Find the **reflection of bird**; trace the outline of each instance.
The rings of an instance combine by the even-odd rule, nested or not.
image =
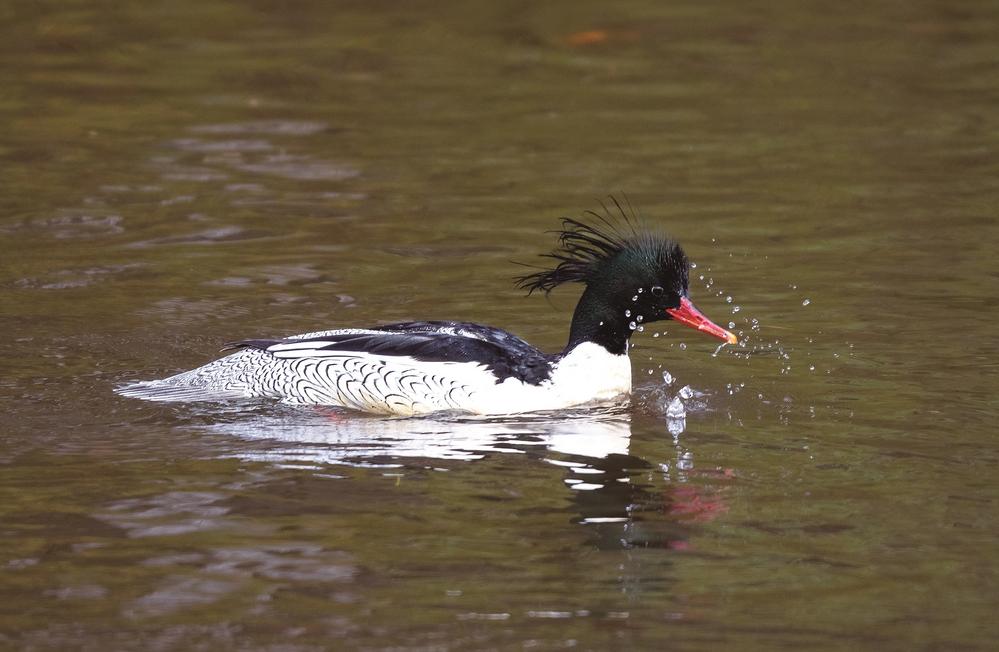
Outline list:
[[[429,459],[471,460],[502,452],[524,453],[570,468],[589,468],[607,457],[628,455],[631,434],[629,414],[598,410],[570,410],[561,414],[559,419],[525,416],[501,419],[461,418],[426,418],[420,419],[374,418],[318,407],[306,412],[278,410],[261,413],[246,413],[237,419],[224,420],[205,426],[212,432],[265,442],[262,447],[241,448],[239,456],[250,461],[277,460],[299,464],[359,464],[367,466],[382,464],[398,465],[408,458]],[[553,461],[571,455],[569,463]],[[594,475],[587,475],[588,481],[594,481]]]
[[[153,400],[205,400],[245,397],[274,397],[289,403],[334,405],[373,412],[411,415],[442,411],[501,414],[558,409],[597,402],[608,402],[631,392],[631,370],[627,352],[628,339],[641,323],[672,319],[733,344],[737,337],[704,317],[688,299],[688,261],[679,244],[664,235],[638,226],[625,217],[616,223],[595,214],[592,224],[564,218],[557,248],[547,255],[556,265],[518,278],[520,288],[547,292],[564,283],[577,282],[586,285],[572,318],[568,343],[560,353],[546,354],[506,331],[473,323],[441,321],[399,323],[370,328],[329,330],[279,339],[247,340],[230,345],[236,352],[196,369],[162,380],[137,383],[119,389],[120,394]]]

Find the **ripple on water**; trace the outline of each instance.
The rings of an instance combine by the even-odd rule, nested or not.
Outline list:
[[[213,603],[237,590],[241,584],[231,581],[198,577],[173,577],[166,580],[155,590],[138,598],[125,611],[126,615],[133,617],[145,617],[165,615],[186,608]]]
[[[162,178],[170,181],[203,182],[223,181],[229,179],[229,175],[216,169],[212,168],[197,166],[190,166],[172,165],[161,173]]]
[[[43,594],[49,597],[53,597],[59,600],[94,600],[101,599],[107,596],[108,591],[104,586],[93,584],[87,584],[85,585],[75,585],[46,590]]]
[[[255,162],[245,162],[237,160],[226,163],[231,167],[240,171],[279,177],[294,180],[317,180],[334,181],[350,179],[360,175],[360,170],[348,165],[317,159],[306,155],[274,154]]]
[[[192,203],[197,198],[192,195],[176,195],[171,197],[165,198],[159,201],[159,206],[169,206]]]
[[[333,278],[328,273],[317,270],[314,265],[306,264],[304,265],[272,265],[244,271],[244,275],[227,277],[207,282],[212,285],[241,286],[251,285],[255,283],[265,283],[269,285],[290,286],[301,286],[332,282]]]
[[[33,219],[25,225],[30,228],[43,230],[58,239],[86,239],[118,234],[124,231],[122,215],[114,214],[101,214],[92,210],[84,210],[66,209],[59,212],[55,215]]]
[[[137,315],[148,318],[152,323],[161,323],[176,326],[200,323],[210,319],[226,319],[238,317],[247,314],[248,310],[243,306],[220,300],[190,300],[182,298],[170,298],[160,300],[148,307],[138,311]]]
[[[264,192],[266,191],[266,187],[260,184],[252,183],[233,183],[225,185],[224,190],[228,192],[239,193],[250,193],[254,194]]]
[[[68,289],[85,287],[109,280],[135,270],[143,268],[145,264],[133,264],[111,265],[77,269],[59,270],[51,272],[42,277],[24,278],[14,282],[14,287],[51,290]]]
[[[271,150],[275,147],[268,141],[260,139],[237,139],[213,141],[193,138],[170,140],[169,145],[180,150],[192,152],[210,152],[214,153],[221,152],[258,152]]]
[[[258,584],[261,580],[279,583],[291,582],[328,585],[333,582],[339,584],[353,580],[359,571],[349,554],[312,544],[290,542],[283,544],[259,547],[217,548],[209,551],[153,557],[143,562],[144,566],[173,568],[186,574],[176,574],[168,577],[154,590],[136,599],[127,611],[134,616],[150,616],[167,614],[186,608],[215,602],[251,583]],[[279,585],[264,586],[259,598],[267,602]],[[192,569],[198,573],[195,577],[188,574]]]
[[[130,248],[143,248],[167,245],[183,244],[206,245],[228,242],[251,240],[269,237],[271,234],[256,230],[250,230],[234,225],[223,225],[188,234],[162,237],[133,242],[127,245]]]
[[[191,126],[188,130],[195,133],[212,134],[264,134],[271,135],[304,136],[316,134],[329,129],[328,123],[319,121],[271,120],[261,120],[257,121],[225,123]]]
[[[112,524],[127,532],[128,536],[134,538],[157,536],[170,536],[223,528],[230,525],[222,518],[229,512],[228,508],[219,504],[227,496],[213,492],[191,492],[177,491],[144,498],[122,500],[111,504],[102,512],[94,515],[99,519]]]
[[[143,194],[154,193],[162,191],[162,187],[157,185],[148,184],[140,185],[114,184],[106,184],[99,187],[100,191],[109,194]]]
[[[261,577],[277,581],[331,582],[352,580],[357,570],[346,553],[325,549],[318,545],[302,543],[289,543],[263,548],[226,548],[213,550],[202,569],[208,573],[229,575],[236,577]]]
[[[238,195],[230,202],[234,206],[248,206],[260,209],[271,208],[285,216],[290,209],[322,209],[324,219],[350,220],[357,219],[354,215],[340,214],[330,215],[329,211],[337,206],[367,199],[367,195],[363,193],[319,192],[283,192],[278,195],[265,195],[261,193],[262,187],[255,184],[231,184],[225,189]],[[243,189],[239,186],[249,186]]]

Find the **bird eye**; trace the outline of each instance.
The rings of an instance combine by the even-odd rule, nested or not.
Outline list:
[[[650,291],[651,291],[652,295],[656,296],[658,297],[663,295],[664,293],[664,288],[661,286],[653,286]]]

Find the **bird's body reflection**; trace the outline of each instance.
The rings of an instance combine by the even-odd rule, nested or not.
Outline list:
[[[260,442],[262,446],[239,452],[238,458],[296,467],[328,468],[336,465],[372,467],[434,467],[433,460],[471,463],[494,454],[520,454],[564,469],[563,485],[569,492],[571,521],[588,526],[598,548],[647,547],[686,549],[689,524],[709,520],[725,510],[716,492],[704,497],[702,487],[685,482],[694,472],[691,452],[679,446],[673,428],[663,427],[662,446],[654,447],[657,459],[646,459],[631,453],[632,416],[629,412],[581,411],[512,419],[422,418],[378,418],[326,408],[280,410],[250,415],[208,426],[211,431]]]
[[[557,420],[537,417],[515,419],[379,418],[328,408],[312,408],[308,411],[284,410],[260,414],[211,426],[211,430],[250,439],[272,441],[276,446],[240,456],[249,459],[319,464],[378,465],[400,466],[415,458],[449,460],[475,460],[491,453],[503,452],[550,451],[589,460],[600,460],[612,455],[627,455],[631,433],[630,416],[625,413],[562,413]]]

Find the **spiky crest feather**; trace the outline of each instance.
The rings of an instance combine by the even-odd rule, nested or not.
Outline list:
[[[604,214],[586,210],[585,214],[592,218],[591,223],[567,217],[561,219],[562,229],[551,231],[559,236],[555,250],[540,256],[557,261],[553,268],[540,268],[537,272],[515,277],[517,287],[527,290],[529,295],[540,289],[547,294],[560,285],[571,282],[586,283],[592,280],[604,263],[628,251],[651,266],[672,263],[686,280],[687,266],[686,257],[679,245],[667,235],[649,228],[632,208],[630,216],[613,196],[609,198],[616,208],[616,216],[601,202]]]

